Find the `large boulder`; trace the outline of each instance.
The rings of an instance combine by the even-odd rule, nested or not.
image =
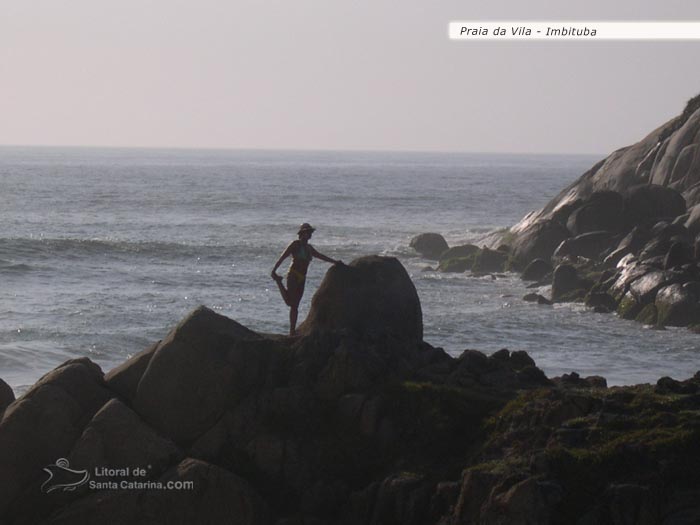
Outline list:
[[[630,227],[638,225],[652,226],[661,218],[674,218],[686,212],[686,202],[682,195],[677,191],[670,188],[657,185],[640,184],[627,189],[624,193],[624,211],[625,219]]]
[[[623,205],[623,198],[620,193],[613,191],[599,191],[593,193],[586,202],[570,214],[567,220],[567,227],[572,234],[576,236],[590,232],[603,231],[615,232],[620,229]]]
[[[629,286],[629,290],[632,295],[639,304],[644,305],[654,301],[657,293],[661,288],[673,282],[674,276],[668,272],[658,271],[652,271],[634,280]]]
[[[68,458],[73,468],[87,469],[92,473],[96,467],[120,469],[126,467],[147,469],[148,477],[160,474],[168,466],[182,459],[182,454],[173,442],[159,435],[141,420],[137,414],[117,399],[112,399],[97,412],[73,448]],[[131,445],[138,442],[138,446]]]
[[[423,334],[422,311],[417,292],[406,270],[395,257],[367,256],[355,260],[348,265],[335,265],[330,268],[312,300],[310,310],[306,319],[299,327],[299,333],[303,335],[325,332],[337,332],[356,335],[362,338],[373,338],[387,336],[416,341],[422,340]]]
[[[552,301],[558,301],[563,300],[573,292],[579,291],[582,287],[582,282],[575,267],[567,264],[560,264],[554,270],[552,282]]]
[[[529,225],[525,228],[514,233],[513,239],[511,243],[511,248],[515,256],[524,263],[528,263],[535,259],[542,259],[549,260],[556,249],[570,234],[566,227],[554,220],[546,220],[533,223]]]
[[[589,259],[598,259],[605,251],[610,249],[614,244],[616,240],[614,234],[606,231],[596,231],[582,234],[572,238],[567,239],[561,243],[554,253],[554,257],[564,258],[568,256],[577,257],[583,257]]]
[[[693,263],[693,248],[685,242],[677,241],[671,245],[664,259],[664,269],[672,269],[674,268],[679,269],[685,265]]]
[[[443,252],[445,252],[449,247],[443,236],[437,233],[422,233],[412,238],[410,242],[410,247],[414,248],[419,254],[428,259],[438,260]]]
[[[0,422],[0,517],[14,515],[9,506],[22,507],[23,503],[13,502],[22,493],[37,494],[46,478],[42,469],[61,458],[65,458],[93,416],[113,395],[105,388],[101,368],[86,358],[68,361],[44,376],[22,396],[7,408]]]
[[[658,314],[657,323],[662,326],[685,326],[696,323],[700,320],[700,307],[695,296],[691,293],[689,289],[684,287],[681,284],[675,283],[660,289],[656,296],[655,304]]]
[[[615,266],[624,257],[629,254],[637,254],[651,238],[649,230],[639,226],[635,226],[619,243],[615,249],[610,254],[605,257],[604,262],[610,266]]]
[[[542,259],[535,259],[528,264],[523,271],[521,277],[523,280],[530,281],[539,281],[543,279],[553,271],[553,268],[549,261]]]
[[[154,429],[179,444],[184,444],[193,440],[216,423],[227,407],[241,399],[256,384],[263,382],[266,374],[271,373],[268,367],[271,359],[270,349],[262,337],[236,322],[218,314],[207,308],[201,307],[191,313],[159,344],[139,382],[134,401],[134,410]]]
[[[105,376],[105,382],[107,386],[122,398],[126,400],[130,403],[133,403],[136,396],[136,392],[139,382],[160,342],[160,340],[143,351],[131,357],[118,366],[108,372]]]

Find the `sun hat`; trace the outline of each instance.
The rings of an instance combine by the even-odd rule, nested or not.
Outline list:
[[[298,234],[300,234],[306,231],[313,232],[315,231],[315,227],[314,229],[309,223],[304,223],[299,227]]]

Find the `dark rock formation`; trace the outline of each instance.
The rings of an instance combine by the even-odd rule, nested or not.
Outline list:
[[[516,258],[526,264],[535,259],[550,259],[556,248],[571,235],[566,227],[556,220],[544,220],[537,222],[529,221],[518,228],[514,227],[512,231],[514,235],[511,245],[512,251]]]
[[[530,293],[531,294],[526,294],[523,298],[524,301],[529,302],[535,302],[542,305],[551,305],[552,302],[540,294]]]
[[[113,395],[105,386],[100,368],[86,358],[68,361],[43,377],[22,396],[7,407],[0,423],[0,517],[16,512],[22,514],[33,507],[40,487],[45,478],[43,468],[68,455],[73,445],[80,436],[84,428],[94,415]]]
[[[665,417],[652,408],[668,395],[649,385],[609,390],[588,387],[581,380],[575,380],[577,388],[532,391],[511,402],[495,417],[491,433],[482,452],[482,462],[465,469],[459,496],[451,517],[441,523],[482,523],[485,515],[499,516],[503,523],[657,523],[662,515],[668,522],[693,523],[700,514],[700,504],[697,499],[698,455],[693,450],[700,435],[694,425],[698,422],[695,416],[678,415],[692,406],[698,407],[698,397],[690,392],[697,379],[674,384],[673,396]],[[513,514],[517,510],[531,521],[519,521]],[[527,495],[510,501],[517,491],[522,491]]]
[[[603,377],[580,378],[575,372],[550,381],[526,352],[502,350],[489,356],[469,349],[456,359],[422,341],[419,303],[406,313],[401,325],[390,308],[367,305],[363,314],[342,315],[349,288],[359,288],[362,300],[375,300],[386,290],[388,304],[411,300],[399,262],[373,256],[331,268],[312,303],[331,312],[326,320],[314,314],[303,337],[262,336],[201,306],[188,316],[164,340],[111,371],[105,380],[99,368],[86,359],[69,361],[49,374],[7,408],[0,422],[0,521],[5,525],[44,524],[203,523],[356,525],[364,524],[577,523],[639,522],[639,515],[665,516],[680,523],[700,517],[700,400],[700,373],[686,382],[663,377],[657,384],[607,389]],[[45,468],[62,458],[103,486],[80,485],[73,490],[44,493]],[[143,472],[97,474],[99,468],[140,467]],[[355,332],[357,322],[388,328],[366,334]],[[691,285],[656,295],[696,294]]]
[[[697,204],[690,208],[688,216],[684,224],[690,235],[694,238],[700,235],[700,205]]]
[[[161,341],[160,341],[137,354],[115,368],[105,375],[105,381],[108,387],[129,403],[133,403],[136,398],[138,384]]]
[[[553,270],[551,263],[543,259],[535,259],[528,264],[523,271],[521,277],[523,280],[530,281],[541,281],[550,274]]]
[[[133,406],[147,423],[167,437],[180,444],[189,443],[214,424],[222,415],[226,406],[243,398],[253,385],[271,371],[267,369],[266,357],[270,354],[268,343],[259,336],[241,325],[206,308],[198,308],[177,326],[158,346],[139,381]],[[140,363],[136,360],[131,366],[139,367]]]
[[[654,184],[641,184],[627,188],[623,194],[625,219],[630,227],[639,225],[646,226],[652,226],[660,219],[669,217],[673,218],[686,213],[686,204],[682,195],[674,189]]]
[[[452,247],[442,252],[439,259],[441,263],[447,260],[457,258],[466,258],[471,256],[475,254],[479,251],[479,247],[470,243],[465,245],[460,245]]]
[[[591,232],[602,231],[614,232],[619,230],[622,216],[624,200],[621,194],[614,191],[599,191],[593,193],[583,204],[570,214],[567,220],[566,225],[571,234],[575,236]]]
[[[438,260],[443,252],[445,252],[449,247],[443,236],[437,233],[422,233],[412,238],[409,245],[416,250],[419,254],[428,259]]]
[[[307,319],[299,327],[299,333],[305,335],[326,332],[341,332],[365,337],[382,337],[389,336],[417,341],[422,340],[423,333],[421,305],[416,290],[408,274],[399,261],[394,258],[374,256],[359,258],[348,265],[336,265],[330,268],[313,298]]]
[[[696,323],[700,321],[700,306],[695,296],[688,289],[678,284],[673,284],[660,289],[655,299],[655,305],[658,313],[657,324],[664,326],[685,326]]]
[[[508,254],[502,251],[483,248],[476,254],[471,270],[475,273],[485,273],[502,272],[506,270],[508,259]]]
[[[581,280],[575,267],[567,264],[561,264],[555,268],[553,275],[552,286],[552,301],[559,301],[568,297],[573,292],[581,290],[582,288]]]
[[[4,381],[0,378],[0,418],[3,412],[15,399],[14,393],[11,387]]]
[[[671,245],[664,259],[664,269],[668,270],[671,269],[677,269],[694,262],[692,248],[686,243],[678,240]]]
[[[585,233],[572,238],[567,239],[558,246],[554,253],[554,257],[563,258],[568,256],[573,257],[582,257],[590,259],[598,259],[606,251],[612,248],[619,238],[616,238],[614,234],[604,231],[595,231],[593,232]]]

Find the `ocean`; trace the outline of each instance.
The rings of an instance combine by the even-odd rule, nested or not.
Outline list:
[[[651,330],[612,315],[596,314],[581,305],[542,306],[522,301],[527,286],[516,276],[488,277],[422,271],[430,264],[408,247],[411,236],[430,231],[442,233],[451,245],[482,240],[491,232],[514,224],[529,211],[541,207],[600,158],[592,156],[419,153],[183,150],[0,147],[0,279],[0,375],[19,395],[44,374],[67,359],[88,356],[107,371],[162,337],[194,307],[203,304],[259,332],[286,333],[289,313],[268,273],[303,221],[318,228],[311,243],[324,254],[347,261],[366,254],[397,256],[411,274],[422,302],[426,341],[456,356],[466,348],[491,353],[503,348],[527,351],[549,376],[575,371],[582,375],[602,375],[613,385],[651,382],[666,374],[682,380],[700,370],[700,336],[683,329]],[[299,315],[302,320],[328,265],[313,261]]]

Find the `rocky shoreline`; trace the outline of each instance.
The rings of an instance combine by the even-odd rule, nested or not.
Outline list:
[[[330,268],[313,299],[310,313],[296,338],[259,334],[202,306],[190,314],[163,339],[106,374],[87,358],[68,361],[46,375],[16,401],[0,382],[0,524],[30,524],[221,523],[281,525],[531,523],[698,523],[700,516],[700,376],[681,382],[662,377],[657,384],[607,388],[602,377],[581,378],[575,373],[548,379],[525,352],[502,350],[489,356],[469,349],[456,358],[424,342],[420,301],[407,272],[397,259],[373,256]]]
[[[655,130],[638,143],[616,151],[593,167],[540,210],[528,214],[518,224],[496,236],[489,246],[462,245],[449,248],[440,234],[432,233],[422,234],[412,239],[411,246],[424,257],[438,261],[437,271],[450,272],[496,273],[507,271],[522,272],[522,279],[533,282],[533,289],[551,284],[551,298],[529,293],[523,299],[543,304],[574,301],[584,302],[598,312],[616,312],[620,317],[660,328],[668,326],[686,326],[700,332],[700,94],[689,101],[683,113]]]

